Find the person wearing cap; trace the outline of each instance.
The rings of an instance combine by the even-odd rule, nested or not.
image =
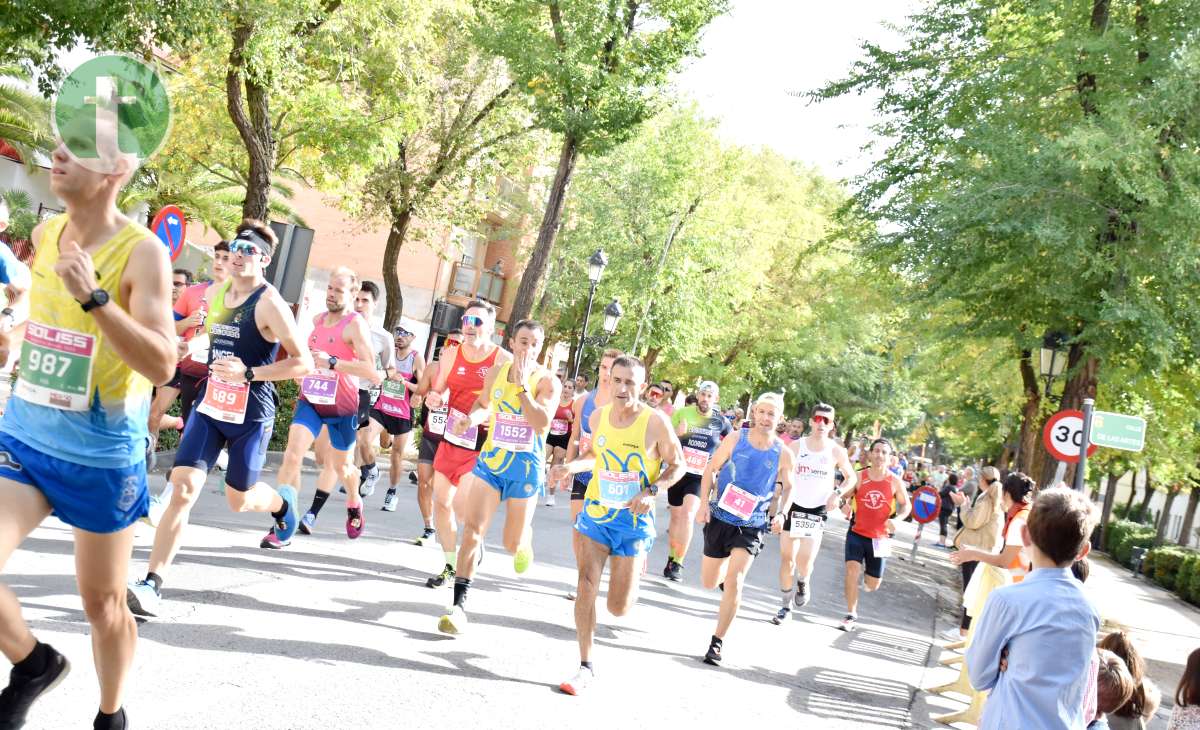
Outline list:
[[[422,354],[412,347],[416,336],[402,325],[393,329],[394,341],[393,363],[386,370],[387,378],[382,385],[382,392],[371,410],[370,417],[377,428],[372,428],[372,436],[376,435],[378,429],[383,429],[392,437],[390,457],[390,484],[382,507],[384,511],[394,512],[398,504],[397,488],[403,471],[403,456],[411,439],[413,425],[411,397],[417,390],[420,379],[425,370],[425,362]]]
[[[712,456],[731,429],[730,423],[713,407],[719,396],[719,387],[715,382],[706,380],[700,383],[696,390],[697,404],[679,409],[672,417],[672,424],[682,444],[686,465],[686,472],[678,482],[667,490],[670,516],[668,534],[669,549],[668,560],[663,571],[664,577],[676,582],[680,580],[684,560],[694,532],[694,522],[699,509],[702,477]]]

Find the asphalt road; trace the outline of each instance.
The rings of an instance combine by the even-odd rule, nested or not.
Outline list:
[[[768,622],[777,607],[778,539],[772,537],[748,578],[748,596],[725,644],[725,666],[713,669],[700,661],[714,627],[719,594],[699,587],[700,533],[695,535],[682,584],[669,583],[660,574],[666,555],[666,504],[658,507],[659,534],[636,608],[624,618],[609,617],[600,600],[594,691],[580,698],[561,695],[556,686],[578,667],[571,601],[565,596],[575,585],[568,506],[539,507],[534,521],[536,564],[520,577],[500,544],[501,515],[494,523],[470,599],[471,632],[454,639],[436,631],[437,616],[450,601],[450,589],[431,590],[423,582],[441,566],[440,550],[407,543],[420,529],[414,489],[403,479],[401,510],[381,513],[383,488],[367,499],[367,532],[357,542],[346,539],[341,495],[331,498],[312,537],[298,536],[287,551],[263,551],[256,546],[269,525],[261,515],[231,515],[218,492],[215,474],[195,510],[183,550],[165,581],[163,615],[143,624],[126,705],[134,728],[294,730],[324,728],[609,728],[616,724],[649,727],[690,723],[831,728],[934,727],[930,717],[963,705],[917,691],[952,678],[930,636],[951,625],[957,592],[956,573],[938,549],[921,548],[922,564],[892,559],[881,591],[861,598],[859,631],[842,633],[842,546],[846,523],[837,516],[828,529],[814,579],[814,600],[799,617],[780,627]],[[2,578],[18,595],[36,635],[67,654],[75,666],[69,678],[34,709],[29,729],[89,728],[98,700],[87,626],[74,586],[71,531],[52,518],[11,558]],[[140,525],[131,576],[142,576],[153,532]],[[307,474],[301,504],[311,501],[313,477]],[[913,526],[904,524],[900,538],[911,543]]]

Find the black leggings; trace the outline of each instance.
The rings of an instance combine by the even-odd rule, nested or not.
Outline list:
[[[948,522],[954,511],[947,512],[942,510],[938,515],[939,531],[941,538],[946,538],[948,535]]]
[[[965,592],[975,569],[978,564],[977,560],[961,563],[962,581],[963,592]],[[969,629],[971,624],[971,618],[967,613],[965,605],[962,610],[960,628],[965,631]]]

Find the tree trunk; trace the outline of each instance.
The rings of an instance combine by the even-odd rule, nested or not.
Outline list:
[[[1149,515],[1150,504],[1155,493],[1149,464],[1147,464],[1145,478],[1145,487],[1142,500],[1138,509],[1138,521],[1144,521]]]
[[[564,139],[554,180],[550,189],[546,207],[535,245],[525,269],[508,319],[511,324],[529,317],[548,265],[562,217],[566,195],[578,158],[578,142],[574,136],[566,135]],[[507,332],[511,334],[513,328],[509,327]]]
[[[1130,519],[1130,513],[1136,496],[1137,486],[1137,482],[1140,469],[1135,466],[1130,475],[1131,479],[1130,484],[1130,489],[1127,501],[1124,509],[1125,519]]]
[[[1200,483],[1193,482],[1192,487],[1189,492],[1188,501],[1180,532],[1177,543],[1182,546],[1187,547],[1190,541],[1196,509],[1200,501]]]
[[[389,332],[398,324],[403,312],[404,301],[398,275],[398,255],[405,241],[412,214],[411,205],[406,204],[392,212],[392,222],[385,248],[383,260],[383,269],[386,300],[384,326]]]
[[[1107,477],[1107,484],[1104,498],[1100,523],[1101,527],[1100,544],[1104,545],[1104,536],[1111,514],[1117,488],[1119,481],[1123,475],[1119,474],[1109,473]]]
[[[1155,541],[1155,545],[1161,545],[1164,541],[1170,518],[1171,508],[1175,500],[1181,489],[1180,485],[1174,484],[1169,486],[1166,492],[1164,505],[1157,522],[1157,529]]]
[[[1087,354],[1083,344],[1076,342],[1071,345],[1067,363],[1068,371],[1075,372],[1066,384],[1061,405],[1062,410],[1082,408],[1082,403],[1085,398],[1095,398],[1097,389],[1100,364],[1098,359]],[[1039,483],[1046,484],[1052,479],[1056,465],[1054,459],[1046,457],[1041,473],[1042,477]],[[1076,465],[1068,464],[1063,479],[1068,485],[1072,484]],[[1044,446],[1039,450],[1044,451]]]
[[[271,174],[274,167],[277,148],[273,133],[269,109],[269,102],[266,88],[246,74],[244,52],[254,30],[251,21],[239,15],[233,30],[233,42],[229,57],[229,67],[226,77],[227,111],[245,146],[248,157],[248,183],[243,205],[243,217],[268,222],[268,204],[271,188]],[[243,83],[245,88],[245,99],[242,92]]]
[[[1031,362],[1032,353],[1028,350],[1023,350],[1019,362],[1019,369],[1021,375],[1025,400],[1022,410],[1022,418],[1015,458],[1017,470],[1026,474],[1032,473],[1034,457],[1038,447],[1039,419],[1041,400],[1041,392],[1037,378]]]
[[[660,353],[660,348],[654,347],[649,347],[644,360],[643,360],[646,366],[647,373],[651,372],[655,363]]]

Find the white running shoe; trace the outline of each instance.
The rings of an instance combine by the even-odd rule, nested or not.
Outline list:
[[[360,484],[359,490],[360,492],[360,497],[367,497],[372,496],[375,491],[375,482],[365,481]]]
[[[841,622],[841,630],[848,632],[854,631],[857,625],[857,617],[852,614],[847,614]]]
[[[155,592],[154,587],[144,580],[140,580],[127,586],[127,605],[132,613],[139,616],[153,617],[157,615],[161,601],[161,596]]]
[[[554,494],[550,492],[547,496],[543,506],[551,507],[555,506],[556,502]]]
[[[960,628],[954,627],[945,631],[941,632],[940,636],[947,641],[952,642],[957,642],[963,640],[965,637],[960,632]]]
[[[468,618],[461,606],[452,606],[447,609],[447,613],[440,617],[438,625],[438,629],[440,632],[452,635],[458,635],[462,633],[466,630],[468,623]]]
[[[149,499],[148,513],[139,519],[149,526],[156,528],[161,520],[162,516],[170,502],[173,491],[173,485],[168,481],[165,487],[158,495],[151,495]]]
[[[559,688],[561,692],[574,696],[586,691],[595,679],[593,670],[580,666],[574,676],[560,684]]]
[[[382,508],[383,511],[394,512],[397,508],[399,500],[398,495],[393,488],[386,493]]]
[[[228,467],[229,457],[228,450],[222,450],[219,454],[216,461],[216,468],[224,473]]]

